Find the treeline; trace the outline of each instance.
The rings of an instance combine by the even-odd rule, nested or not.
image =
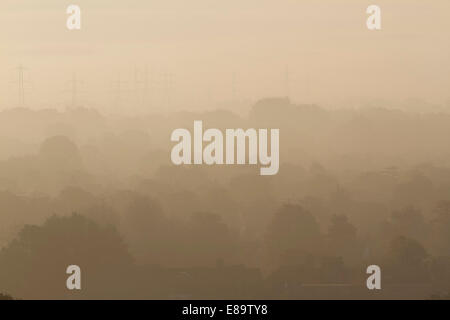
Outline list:
[[[255,104],[245,118],[226,111],[131,117],[105,117],[92,110],[80,109],[63,112],[19,109],[0,112],[0,141],[1,145],[0,180],[0,292],[6,292],[16,298],[263,298],[447,298],[450,286],[450,154],[447,150],[450,116],[445,114],[419,114],[380,109],[330,111],[311,105],[294,105],[285,99],[267,99]],[[257,168],[249,166],[172,166],[170,160],[170,133],[174,128],[190,126],[198,118],[209,128],[280,128],[280,172],[272,177],[259,176]],[[378,264],[382,270],[382,292],[375,295],[365,287],[367,265]],[[68,291],[65,286],[67,265],[77,264],[82,268],[83,289],[79,292]]]
[[[41,226],[26,226],[19,232],[18,236],[0,251],[0,283],[3,289],[21,298],[48,299],[81,298],[140,299],[200,299],[311,298],[372,298],[365,286],[365,267],[375,263],[381,266],[383,273],[383,292],[373,297],[394,298],[412,298],[445,297],[450,287],[450,257],[431,255],[419,241],[396,232],[381,235],[387,239],[365,239],[358,236],[356,229],[345,216],[334,216],[327,231],[323,234],[313,215],[298,205],[284,205],[273,217],[261,242],[248,243],[237,232],[231,237],[231,230],[212,214],[199,214],[189,222],[185,222],[187,230],[174,226],[155,232],[162,225],[152,222],[145,239],[127,244],[117,229],[111,225],[102,225],[78,214],[66,216],[52,216]],[[67,265],[75,263],[81,267],[83,288],[80,292],[70,292],[65,287]],[[261,255],[260,260],[265,265],[258,267],[252,266],[255,253]],[[401,223],[392,223],[396,228],[410,229],[409,219]],[[145,229],[145,222],[141,220],[141,228]],[[368,248],[376,248],[373,253]],[[440,214],[450,215],[449,211]]]

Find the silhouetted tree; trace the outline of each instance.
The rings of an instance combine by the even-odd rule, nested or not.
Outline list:
[[[392,238],[400,236],[404,236],[408,238],[414,239],[418,241],[423,242],[427,239],[428,231],[428,226],[423,216],[420,211],[413,207],[408,206],[403,209],[395,211],[391,214],[390,220],[383,224],[382,229],[383,227],[382,233],[388,238]]]
[[[71,295],[65,286],[67,277],[66,270],[69,265],[79,265],[82,271],[82,281],[84,287],[80,294],[84,297],[114,297],[122,283],[125,279],[131,265],[132,261],[127,249],[120,236],[113,227],[102,227],[78,214],[67,217],[52,216],[41,226],[25,226],[16,239],[0,251],[0,282],[4,288],[16,296],[24,298],[63,298]]]
[[[356,227],[351,224],[348,220],[347,216],[343,215],[333,215],[331,220],[331,224],[328,230],[327,239],[327,253],[331,256],[339,256],[343,258],[346,262],[350,262],[354,263],[356,259],[361,257],[362,251],[360,246],[357,240],[357,232]]]
[[[316,253],[321,245],[321,238],[319,226],[314,217],[300,206],[296,205],[286,204],[276,213],[268,227],[265,237],[265,242],[270,258],[275,265],[280,264],[292,264],[299,263],[307,254]]]
[[[450,201],[444,201],[437,206],[435,210],[436,214],[434,219],[431,222],[432,236],[431,238],[433,251],[436,255],[445,256],[450,256]]]
[[[391,241],[389,249],[385,258],[386,273],[388,281],[405,283],[406,282],[412,283],[423,282],[429,280],[429,275],[426,264],[426,259],[429,255],[420,243],[415,240],[401,236],[395,238]]]

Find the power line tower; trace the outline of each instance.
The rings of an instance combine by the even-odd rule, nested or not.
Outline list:
[[[289,98],[290,98],[290,73],[289,68],[290,67],[286,66],[284,78],[285,94],[286,97]]]
[[[134,95],[134,100],[137,105],[144,106],[147,104],[147,100],[149,96],[149,91],[153,81],[153,74],[150,74],[146,65],[144,68],[140,69],[136,67],[134,69],[133,89]]]
[[[140,73],[141,73],[137,66],[134,67],[133,84],[133,101],[138,105],[142,103],[141,94],[141,87],[140,85],[144,83],[144,81],[139,79]]]
[[[25,107],[25,94],[24,81],[25,83],[24,76],[24,72],[26,69],[26,67],[25,69],[21,63],[16,69],[18,72],[18,91],[19,107]]]
[[[315,67],[313,61],[314,63],[313,57],[316,56],[322,52],[316,51],[309,51],[307,52],[303,52],[304,56],[304,59],[306,63],[304,75],[304,85],[305,103],[312,103],[313,99],[312,98],[312,76],[314,76],[314,73],[311,73],[311,68]]]
[[[148,94],[150,86],[150,76],[149,71],[147,65],[144,69],[143,81],[142,100],[141,99],[142,105],[146,106],[148,97],[149,97],[149,94]]]
[[[162,74],[162,81],[163,89],[165,97],[165,102],[167,107],[170,107],[172,103],[173,96],[173,94],[174,74],[170,72],[166,72]]]
[[[145,66],[144,70],[143,79],[142,84],[143,82],[142,95],[142,105],[144,106],[151,105],[156,97],[157,76],[155,72],[155,70],[151,69],[149,70],[148,66]]]
[[[133,90],[135,95],[138,96],[139,92],[139,83],[140,85],[139,76],[139,70],[136,65],[134,68],[133,81]]]
[[[211,107],[212,101],[212,90],[210,85],[208,85],[206,89],[206,100],[208,107]]]
[[[232,100],[235,101],[236,101],[237,97],[237,86],[236,82],[237,82],[236,78],[236,73],[233,73],[232,76]]]
[[[120,72],[116,81],[113,81],[113,85],[115,94],[114,103],[115,107],[118,108],[121,106],[122,100],[123,85],[127,83],[127,82],[121,80],[121,77]]]
[[[83,82],[78,80],[77,78],[77,74],[74,72],[73,71],[72,78],[69,82],[71,89],[71,106],[72,108],[76,108],[78,105],[78,98],[79,90],[78,85],[83,83]]]

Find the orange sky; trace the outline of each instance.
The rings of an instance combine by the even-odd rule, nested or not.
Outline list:
[[[398,0],[394,1],[334,0],[217,0],[158,0],[154,1],[134,0],[121,1],[91,0],[2,0],[0,4],[0,107],[10,107],[17,103],[17,93],[14,85],[15,67],[22,62],[28,69],[27,76],[29,80],[28,96],[34,107],[57,106],[67,100],[67,82],[75,70],[84,83],[86,99],[98,105],[107,103],[111,93],[111,82],[119,76],[131,86],[134,68],[142,69],[145,65],[156,74],[170,72],[174,74],[173,95],[173,108],[192,108],[231,99],[234,73],[236,98],[254,100],[265,96],[286,95],[285,72],[289,70],[289,93],[295,101],[328,104],[350,99],[403,99],[414,97],[440,102],[450,98],[450,0]],[[382,31],[368,31],[365,25],[366,9],[369,4],[379,4],[382,9]],[[67,16],[64,11],[69,4],[79,4],[82,10],[82,31],[68,31],[65,25]]]

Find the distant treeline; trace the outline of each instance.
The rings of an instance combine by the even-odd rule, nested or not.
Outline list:
[[[71,298],[174,298],[243,298],[447,298],[450,288],[450,152],[448,148],[450,133],[450,114],[424,114],[379,108],[328,110],[312,105],[294,105],[286,99],[265,99],[254,105],[245,117],[221,110],[203,113],[180,112],[167,115],[152,114],[138,117],[105,116],[91,109],[76,109],[67,111],[14,109],[0,112],[0,275],[0,291],[19,299]],[[260,176],[257,168],[248,165],[184,167],[172,165],[170,159],[170,134],[174,128],[190,127],[194,120],[202,120],[206,128],[280,128],[280,170],[276,176]],[[366,288],[366,268],[374,263],[382,269],[382,291],[375,294]],[[80,266],[82,273],[82,290],[77,292],[66,289],[66,267],[73,264]]]

